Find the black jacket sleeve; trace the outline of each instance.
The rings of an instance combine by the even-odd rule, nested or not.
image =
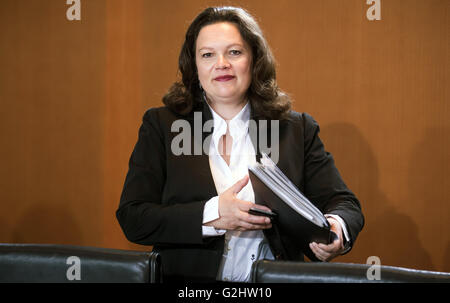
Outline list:
[[[192,201],[180,203],[163,203],[163,192],[167,176],[166,167],[167,150],[171,145],[167,146],[164,131],[156,109],[150,109],[145,113],[142,124],[139,130],[139,136],[129,161],[129,167],[116,216],[123,231],[129,241],[144,245],[165,244],[203,244],[202,229],[203,209],[206,201]]]
[[[360,203],[352,191],[349,190],[335,166],[333,156],[325,150],[324,145],[319,137],[320,128],[318,124],[309,114],[303,114],[304,130],[305,170],[304,168],[305,191],[305,195],[318,206],[323,213],[339,215],[345,221],[351,240],[350,246],[354,243],[358,234],[364,226],[364,218],[361,209]]]

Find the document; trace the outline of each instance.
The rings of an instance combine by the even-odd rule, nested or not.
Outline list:
[[[268,230],[264,231],[266,237],[273,252],[281,255],[280,259],[295,260],[299,260],[297,255],[306,254],[310,260],[316,261],[317,259],[311,251],[309,247],[309,243],[313,242],[329,244],[333,239],[334,233],[330,231],[330,226],[327,220],[320,210],[306,197],[300,191],[275,164],[265,153],[261,153],[262,157],[259,163],[249,166],[249,175],[255,195],[255,203],[269,207],[276,215],[272,220],[273,230]]]

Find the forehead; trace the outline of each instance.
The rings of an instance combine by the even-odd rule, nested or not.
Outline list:
[[[201,29],[197,38],[196,45],[197,49],[204,47],[211,47],[211,48],[223,46],[224,45],[237,44],[246,45],[236,25],[232,23],[226,22],[222,22],[205,26]]]

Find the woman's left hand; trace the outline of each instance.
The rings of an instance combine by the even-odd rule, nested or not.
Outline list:
[[[337,256],[341,255],[344,250],[344,244],[343,239],[342,228],[338,221],[333,218],[329,217],[327,219],[331,226],[331,230],[337,235],[337,239],[336,239],[331,243],[327,245],[325,244],[312,242],[309,245],[312,251],[319,260],[326,262],[331,260]]]

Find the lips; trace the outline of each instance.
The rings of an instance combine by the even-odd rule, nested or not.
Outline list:
[[[214,80],[222,82],[229,81],[235,78],[235,76],[229,75],[224,75],[222,76],[221,76],[214,78]]]

